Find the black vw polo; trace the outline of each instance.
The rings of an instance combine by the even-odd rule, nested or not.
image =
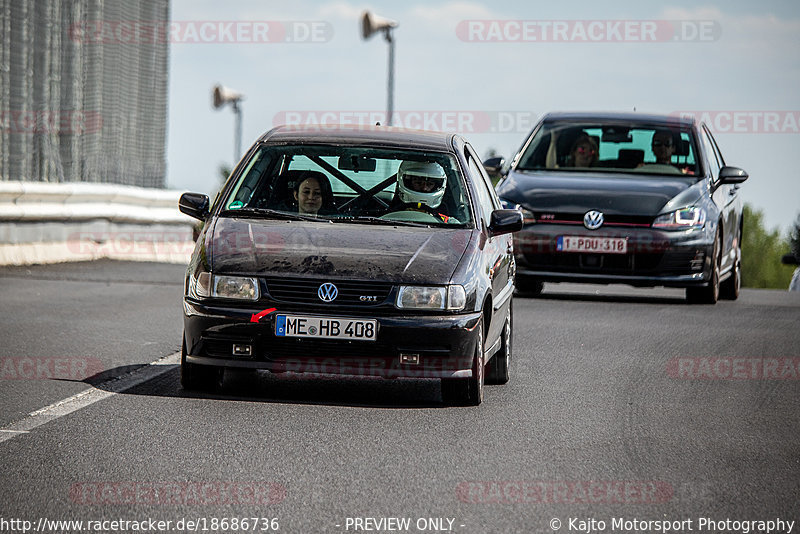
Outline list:
[[[238,164],[212,206],[205,195],[186,193],[180,200],[180,210],[205,222],[186,274],[184,305],[185,327],[181,368],[183,387],[203,389],[218,385],[225,368],[261,369],[276,372],[308,372],[370,376],[440,378],[445,402],[477,404],[482,400],[484,382],[507,383],[512,349],[512,300],[515,266],[511,233],[523,227],[520,211],[502,209],[474,149],[458,135],[378,127],[277,127],[261,137]]]

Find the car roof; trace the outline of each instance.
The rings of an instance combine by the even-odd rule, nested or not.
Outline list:
[[[694,117],[683,113],[667,114],[641,113],[635,112],[555,112],[547,113],[542,119],[542,121],[549,121],[562,120],[573,121],[580,120],[641,123],[657,125],[661,124],[675,126],[676,124],[680,126],[691,127],[695,125],[696,121]]]
[[[283,125],[272,129],[260,137],[259,142],[273,144],[292,144],[296,143],[341,145],[348,146],[382,146],[394,148],[419,149],[437,151],[453,152],[454,141],[463,141],[457,134],[433,131],[408,129],[385,126],[343,125]]]

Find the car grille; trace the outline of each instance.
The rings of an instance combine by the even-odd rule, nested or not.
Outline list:
[[[282,339],[274,338],[262,344],[260,348],[260,353],[265,359],[276,360],[290,358],[294,359],[315,358],[365,358],[395,356],[395,349],[381,343],[369,342],[345,342],[337,340]]]
[[[274,300],[291,303],[324,304],[317,294],[321,285],[327,282],[332,282],[339,292],[336,298],[331,304],[368,306],[382,304],[388,299],[393,287],[391,283],[360,281],[341,281],[325,279],[300,279],[271,277],[266,279],[267,291]]]
[[[553,254],[525,254],[528,268],[535,270],[552,270],[563,272],[629,275],[675,275],[686,274],[692,270],[692,261],[695,257],[695,252],[681,252],[679,253],[604,254],[583,254],[575,253]]]
[[[603,227],[612,227],[616,226],[629,227],[650,227],[653,221],[653,217],[649,216],[619,215],[605,214]],[[584,213],[563,213],[541,212],[534,213],[537,224],[566,224],[583,225]]]
[[[444,363],[450,362],[451,350],[450,346],[431,346],[412,348],[402,348],[382,343],[362,342],[345,342],[333,340],[283,339],[273,339],[260,345],[260,359],[287,365],[286,371],[296,367],[308,371],[314,368],[304,368],[305,365],[319,366],[319,372],[329,372],[338,365],[359,367],[363,365],[367,367],[387,369],[398,368],[399,362],[398,357],[400,353],[413,353],[420,356],[420,365],[412,368],[419,370],[434,370],[441,369]]]

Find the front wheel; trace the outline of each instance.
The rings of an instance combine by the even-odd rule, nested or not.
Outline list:
[[[188,363],[186,359],[187,352],[185,338],[182,344],[181,367],[181,385],[183,389],[191,391],[208,391],[216,389],[221,385],[224,369],[215,367],[204,366]]]
[[[441,379],[441,390],[443,402],[449,405],[474,406],[480,405],[483,400],[484,373],[483,350],[483,326],[482,321],[476,326],[478,332],[475,352],[472,359],[472,376],[466,379],[462,378],[445,378]]]
[[[740,294],[741,280],[741,234],[736,242],[736,254],[732,271],[729,277],[725,281],[720,284],[720,298],[727,300],[737,300]]]
[[[543,282],[533,277],[517,275],[515,279],[515,286],[517,293],[526,296],[539,296],[543,290]]]
[[[501,347],[488,363],[488,368],[486,374],[486,384],[504,384],[508,383],[510,376],[509,372],[511,363],[513,343],[512,339],[513,323],[512,315],[513,301],[509,303],[509,309],[501,336]]]
[[[686,299],[689,303],[696,304],[716,304],[718,300],[720,292],[720,280],[719,282],[722,253],[721,241],[719,233],[717,233],[714,244],[711,277],[708,286],[704,287],[691,287],[686,289]]]

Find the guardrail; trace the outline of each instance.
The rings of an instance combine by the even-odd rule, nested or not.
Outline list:
[[[12,265],[91,260],[105,258],[124,260],[186,263],[194,247],[192,232],[196,221],[178,211],[177,204],[182,191],[149,189],[124,185],[76,183],[57,184],[33,182],[0,182],[0,265]]]

